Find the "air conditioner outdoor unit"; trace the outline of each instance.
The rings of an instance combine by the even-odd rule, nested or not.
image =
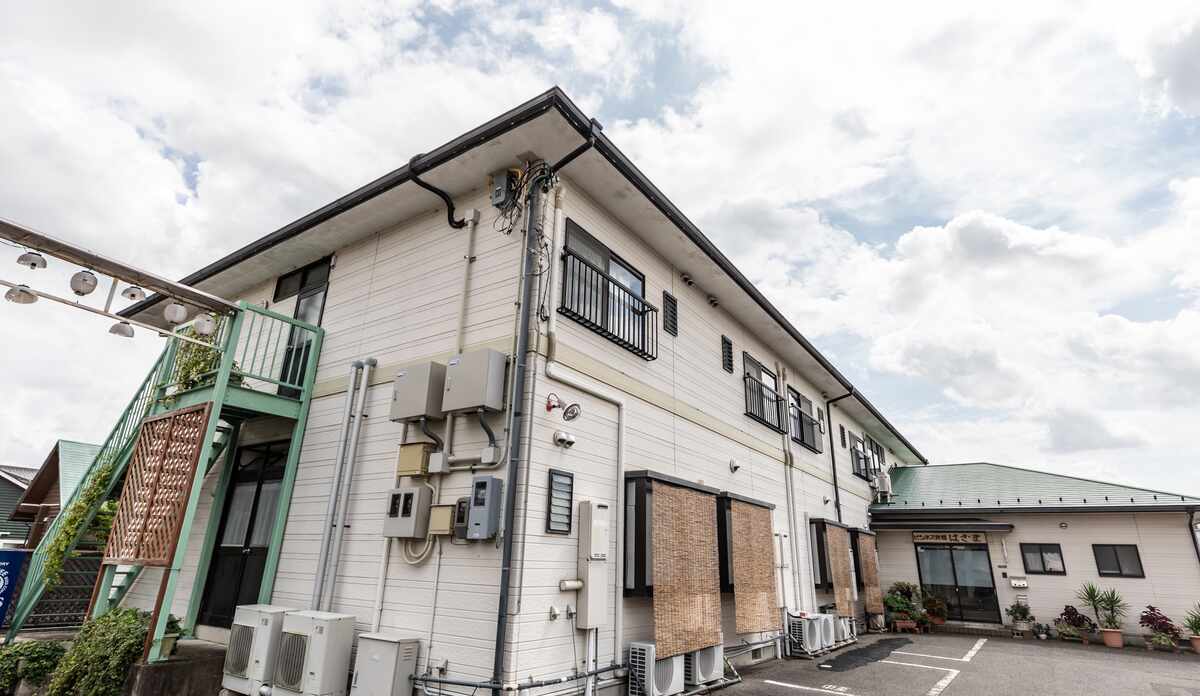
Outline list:
[[[682,692],[684,688],[684,655],[678,655],[662,660],[657,660],[655,642],[631,642],[629,650],[628,696],[671,696]]]
[[[721,679],[724,674],[724,662],[723,645],[717,645],[684,654],[684,683],[689,686],[698,686]]]
[[[354,616],[309,610],[289,612],[284,617],[279,649],[272,683],[274,696],[345,696],[354,632]]]
[[[837,622],[837,616],[830,614],[821,614],[817,615],[819,622],[822,644],[826,647],[832,646],[837,642],[835,625]]]
[[[856,639],[856,634],[853,619],[846,617],[836,617],[835,622],[835,637],[837,642],[844,642]]]
[[[237,606],[231,629],[223,669],[222,685],[224,689],[249,696],[256,696],[263,685],[271,681],[281,636],[281,631],[285,614],[295,609],[286,607],[256,604]]]
[[[887,470],[880,470],[876,476],[876,484],[880,493],[884,495],[890,495],[892,492],[892,484],[890,474]]]

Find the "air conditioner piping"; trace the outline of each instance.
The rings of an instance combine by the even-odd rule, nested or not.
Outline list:
[[[334,473],[326,508],[325,518],[322,530],[321,544],[309,608],[316,609],[320,607],[329,563],[328,553],[333,534],[333,525],[339,500],[338,495],[341,479],[344,471],[345,457],[352,421],[357,419],[354,413],[355,396],[358,388],[360,375],[364,365],[362,361],[356,360],[351,363],[347,384],[345,404],[342,417],[342,423],[334,465]]]
[[[408,167],[411,181],[422,188],[435,194],[445,203],[447,220],[449,226],[455,229],[461,229],[467,225],[467,221],[463,219],[454,219],[455,206],[453,200],[445,191],[434,186],[426,182],[419,178],[416,164],[418,159],[422,157],[422,154],[417,154],[410,159]]]

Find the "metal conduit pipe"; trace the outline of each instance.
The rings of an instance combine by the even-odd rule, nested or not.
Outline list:
[[[335,592],[338,569],[340,562],[340,555],[349,505],[358,445],[364,420],[368,417],[366,410],[366,399],[370,383],[370,375],[377,362],[374,358],[367,358],[360,375],[359,389],[355,406],[356,417],[349,441],[339,495],[340,503],[328,561],[329,567],[327,573],[328,591],[323,592],[319,609],[329,612]]]
[[[795,520],[794,463],[794,454],[792,450],[789,433],[791,421],[790,402],[785,401],[787,412],[785,419],[785,431],[782,435],[782,441],[785,468],[784,473],[786,491],[787,519],[789,534],[789,548],[792,559],[792,566],[791,573],[795,605],[798,609],[801,605],[800,592],[800,582],[798,577],[800,558]],[[780,376],[782,390],[785,400],[788,399],[787,368],[777,361],[776,366],[776,371]]]
[[[320,549],[310,604],[310,609],[319,609],[321,602],[329,561],[328,553],[333,531],[333,526],[338,500],[338,493],[343,472],[351,421],[354,416],[353,408],[360,375],[364,362],[355,360],[351,363],[347,383],[346,395],[342,418],[342,422],[333,469],[333,478],[331,483],[322,532]]]
[[[625,437],[626,404],[623,398],[603,388],[589,384],[571,374],[568,368],[555,361],[556,348],[557,312],[551,312],[547,324],[547,359],[544,372],[548,378],[617,407],[616,456],[614,482],[614,517],[616,522],[615,545],[615,575],[613,609],[614,615],[613,662],[620,665],[623,660],[623,625],[624,549]],[[560,188],[555,202],[553,235],[551,248],[552,258],[557,258],[565,229],[565,215],[562,209],[563,193]],[[555,297],[555,286],[557,282],[556,263],[552,263],[548,269],[549,297]]]

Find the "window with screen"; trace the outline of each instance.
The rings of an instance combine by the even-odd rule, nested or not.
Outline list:
[[[549,470],[546,528],[547,533],[558,534],[570,534],[572,526],[573,474],[558,470]]]
[[[1030,544],[1022,543],[1020,546],[1026,574],[1066,575],[1065,566],[1060,544]]]
[[[1116,577],[1145,578],[1144,572],[1137,546],[1132,544],[1094,544],[1093,548],[1098,574],[1105,577]]]

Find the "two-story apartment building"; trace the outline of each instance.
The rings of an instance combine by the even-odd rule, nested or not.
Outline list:
[[[290,317],[312,338],[279,340],[270,369],[239,356],[219,368],[235,378],[215,396],[225,455],[207,446],[171,565],[145,568],[98,591],[102,598],[151,609],[160,596],[192,636],[225,642],[236,605],[259,602],[353,614],[358,629],[389,631],[421,640],[419,667],[451,692],[595,671],[589,689],[617,686],[630,642],[655,641],[661,658],[714,645],[753,646],[775,656],[784,612],[828,610],[859,617],[882,611],[868,511],[880,468],[925,463],[920,453],[615,146],[560,90],[554,89],[185,278],[182,283],[240,304],[230,350],[245,356],[255,316]],[[153,296],[126,309],[129,318],[162,327],[163,299]],[[266,381],[273,399],[299,399],[296,410],[260,404],[242,393]],[[435,382],[438,404],[409,409],[409,395]],[[478,397],[462,396],[468,368],[488,382]],[[190,404],[186,390],[168,395],[164,412]],[[412,506],[420,520],[401,531]]]

